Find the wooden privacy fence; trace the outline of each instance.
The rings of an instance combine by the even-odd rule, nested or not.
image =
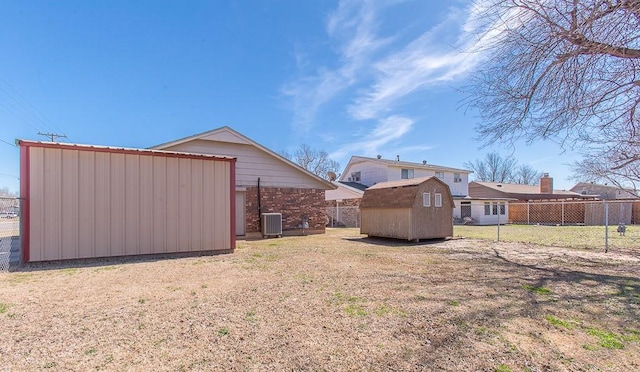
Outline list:
[[[518,224],[568,225],[586,225],[591,226],[595,225],[634,224],[640,224],[640,200],[609,200],[605,201],[572,201],[509,203],[509,223]]]

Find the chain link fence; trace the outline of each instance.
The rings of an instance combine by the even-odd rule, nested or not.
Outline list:
[[[11,262],[19,261],[19,233],[20,227],[19,218],[20,206],[19,199],[17,198],[0,197],[0,272],[8,272]]]
[[[326,207],[327,221],[327,227],[353,227],[360,228],[360,211],[359,207],[355,206],[339,206],[335,207]]]
[[[503,241],[525,242],[545,245],[582,248],[601,248],[607,251],[611,248],[622,249],[629,249],[640,252],[640,200],[601,200],[597,201],[578,201],[532,202],[524,203],[514,202],[508,203],[507,220],[501,220],[502,224],[497,224],[490,226],[455,226],[455,235],[476,238],[485,238]]]

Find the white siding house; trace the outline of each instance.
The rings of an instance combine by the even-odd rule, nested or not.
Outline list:
[[[394,181],[405,179],[429,177],[433,176],[438,178],[448,185],[454,198],[459,197],[463,197],[468,195],[468,177],[471,171],[467,170],[441,166],[425,163],[427,162],[419,163],[408,162],[378,158],[373,158],[358,156],[352,156],[344,171],[341,176],[340,181],[345,181],[358,182],[367,186],[372,186],[378,183]]]

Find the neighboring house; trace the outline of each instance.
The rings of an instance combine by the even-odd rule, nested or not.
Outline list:
[[[602,200],[619,199],[638,199],[638,195],[636,190],[624,189],[618,187],[606,185],[601,185],[593,183],[579,183],[570,189],[573,192],[587,196],[595,196]]]
[[[328,216],[327,226],[336,227],[360,227],[360,222],[359,207],[361,199],[367,186],[356,182],[348,182],[336,181],[332,183],[338,188],[325,191],[325,198],[327,210],[327,218]]]
[[[465,198],[456,200],[456,206],[454,209],[454,223],[459,224],[490,225],[503,224],[508,223],[509,209],[509,201],[516,199],[507,198],[474,198],[470,196]]]
[[[368,186],[372,186],[378,183],[408,179],[428,177],[434,176],[438,178],[448,185],[451,193],[453,197],[464,197],[468,195],[468,175],[472,172],[468,170],[447,167],[429,164],[425,160],[421,163],[417,163],[394,160],[382,159],[379,155],[377,158],[373,158],[358,156],[352,156],[344,171],[341,176],[340,181],[347,182],[356,182]]]
[[[491,198],[514,199],[520,202],[535,201],[581,200],[594,198],[590,195],[584,195],[571,191],[553,189],[553,179],[546,174],[540,179],[540,185],[529,185],[505,183],[485,182],[474,181],[469,183],[469,196],[474,199],[479,198]]]
[[[287,159],[230,128],[225,126],[217,129],[151,147],[156,149],[204,154],[224,155],[236,158],[235,189],[236,221],[235,220],[236,236],[257,237],[261,236],[261,217],[263,213],[281,213],[283,234],[324,233],[326,224],[325,191],[337,188],[333,184],[309,172]]]
[[[474,181],[469,183],[469,203],[471,207],[471,217],[476,224],[480,224],[513,223],[533,223],[537,221],[552,221],[563,224],[570,223],[585,223],[584,205],[572,203],[568,205],[562,205],[565,203],[586,200],[594,200],[593,196],[581,194],[571,191],[553,189],[553,180],[546,172],[540,180],[539,185],[530,185]]]
[[[448,185],[440,179],[434,176],[429,177],[378,183],[365,191],[361,202],[361,233],[371,236],[404,239],[412,241],[423,239],[442,238],[453,235],[453,212],[454,203]]]

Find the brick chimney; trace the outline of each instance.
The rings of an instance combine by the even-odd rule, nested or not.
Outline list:
[[[548,173],[543,173],[543,175],[540,179],[539,186],[540,184],[540,193],[543,194],[552,194],[553,192],[553,179],[551,176],[550,178]]]

